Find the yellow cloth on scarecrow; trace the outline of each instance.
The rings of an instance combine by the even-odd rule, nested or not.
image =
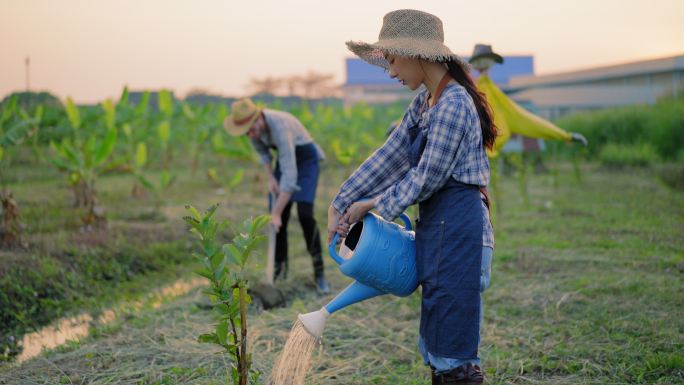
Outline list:
[[[489,157],[495,157],[513,133],[535,138],[571,141],[571,134],[546,120],[533,114],[521,107],[497,87],[487,75],[482,75],[478,78],[477,83],[479,90],[485,93],[493,114],[494,123],[498,127],[499,133],[495,143],[493,152],[488,150]]]

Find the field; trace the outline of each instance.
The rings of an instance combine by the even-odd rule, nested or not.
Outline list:
[[[485,295],[485,335],[481,353],[489,384],[679,384],[684,382],[684,202],[682,191],[663,182],[661,167],[614,169],[591,162],[581,163],[581,183],[570,163],[545,161],[556,172],[527,175],[528,203],[522,197],[518,178],[503,174],[495,226],[497,245],[494,257],[492,285]],[[187,203],[203,208],[219,201],[218,217],[237,221],[266,212],[265,186],[256,169],[239,163],[245,170],[241,183],[232,187],[212,185],[201,171],[194,175],[189,167],[176,168],[176,178],[159,200],[151,194],[132,200],[130,175],[108,174],[98,180],[98,202],[105,202],[108,228],[80,232],[81,220],[71,212],[71,191],[59,172],[45,165],[37,167],[19,162],[8,172],[8,187],[20,203],[22,219],[29,226],[23,238],[30,246],[1,252],[3,285],[23,284],[46,299],[35,309],[21,309],[35,328],[61,317],[87,313],[94,317],[87,337],[67,343],[21,363],[8,363],[0,368],[0,384],[217,384],[229,382],[228,363],[215,347],[197,342],[197,336],[212,329],[213,320],[200,283],[192,272],[197,266],[190,254],[196,244],[181,220]],[[330,318],[307,384],[427,384],[429,371],[422,363],[416,348],[420,297],[416,292],[408,298],[380,297],[349,307]],[[281,286],[290,291],[288,306],[265,311],[254,305],[250,310],[250,347],[256,368],[268,374],[297,314],[320,308],[332,296],[320,297],[311,288],[311,266],[295,217],[291,222],[292,275]],[[351,167],[329,159],[323,169],[316,210],[320,230],[324,229],[326,205]],[[336,293],[349,283],[326,258],[326,271]],[[265,244],[249,266],[252,281],[261,280],[265,258]],[[229,174],[235,166],[233,162],[216,163],[217,172]],[[175,290],[159,290],[176,282],[186,282]],[[63,292],[42,292],[41,287]]]

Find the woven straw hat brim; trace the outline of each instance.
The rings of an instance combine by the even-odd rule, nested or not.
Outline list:
[[[422,39],[401,38],[397,39],[385,39],[372,44],[358,41],[350,41],[346,42],[347,47],[360,58],[370,64],[382,67],[386,70],[389,70],[389,64],[385,58],[385,54],[390,54],[404,57],[417,58],[435,62],[444,62],[450,60],[454,60],[468,66],[465,62],[441,42]]]
[[[235,136],[240,136],[246,134],[259,116],[263,109],[262,107],[257,107],[256,111],[250,120],[241,125],[236,125],[234,122],[233,115],[227,116],[224,120],[223,124],[224,128],[230,135]]]

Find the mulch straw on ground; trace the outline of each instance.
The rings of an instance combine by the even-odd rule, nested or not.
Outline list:
[[[214,346],[197,343],[197,336],[212,330],[214,321],[208,309],[205,296],[197,289],[189,294],[157,308],[131,310],[130,314],[121,314],[118,322],[99,331],[96,339],[89,338],[4,370],[0,370],[0,384],[112,384],[135,385],[168,384],[221,384],[230,378],[230,363]],[[384,296],[345,309],[331,316],[324,332],[322,345],[317,342],[307,348],[309,363],[284,384],[367,384],[370,377],[381,375],[387,379],[378,383],[392,383],[391,366],[386,357],[406,363],[417,362],[415,343],[417,328],[417,314],[414,307],[407,304],[407,299]],[[262,373],[261,380],[266,385],[282,350],[287,350],[287,340],[292,330],[292,321],[298,314],[319,308],[330,300],[331,296],[321,297],[312,292],[294,300],[292,306],[271,311],[250,311],[249,349],[253,357],[253,367]],[[335,290],[340,290],[349,280],[336,274],[330,274],[331,282]],[[425,368],[417,364],[418,378],[425,377]],[[303,361],[303,354],[294,357]]]

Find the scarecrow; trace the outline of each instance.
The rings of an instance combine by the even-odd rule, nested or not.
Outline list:
[[[495,63],[503,64],[503,57],[493,52],[491,45],[477,44],[468,62],[480,73],[477,82],[479,90],[485,93],[488,102],[492,110],[494,121],[498,129],[498,135],[493,149],[487,153],[495,158],[513,133],[533,138],[553,140],[573,141],[587,145],[587,140],[581,134],[568,132],[548,121],[531,113],[520,106],[497,87],[488,75],[488,71]]]

